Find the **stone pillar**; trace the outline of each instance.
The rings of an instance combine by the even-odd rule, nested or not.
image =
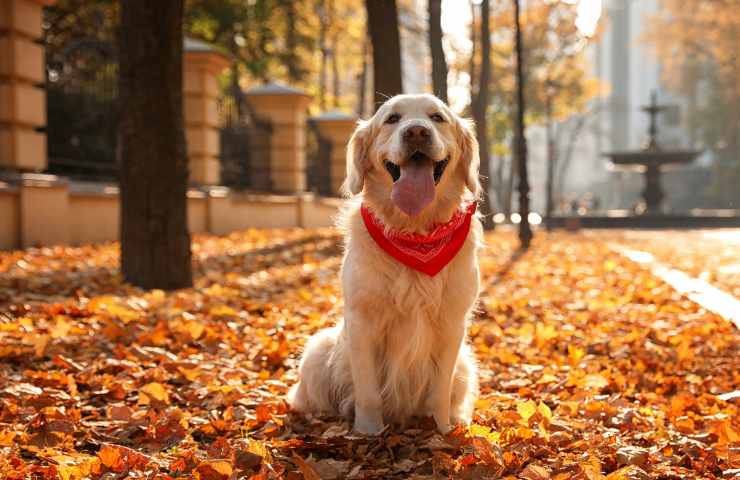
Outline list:
[[[346,174],[346,148],[351,135],[355,128],[357,123],[357,118],[338,111],[331,111],[310,119],[316,126],[319,136],[324,140],[330,143],[331,147],[331,154],[329,159],[319,159],[319,161],[329,161],[328,169],[330,180],[331,190],[336,195],[341,195],[341,186],[344,181]]]
[[[19,171],[43,171],[47,165],[47,151],[45,134],[37,132],[36,128],[46,126],[46,98],[43,86],[45,79],[45,65],[44,48],[35,41],[42,37],[42,6],[52,4],[54,0],[1,0],[0,5],[0,169]]]
[[[191,183],[207,185],[217,185],[220,181],[220,166],[219,157],[220,153],[219,118],[217,107],[219,92],[218,76],[229,66],[228,57],[207,44],[196,40],[186,39],[184,57],[184,116]]]
[[[277,192],[286,193],[296,193],[305,191],[306,187],[306,109],[309,104],[311,97],[301,90],[277,84],[270,84],[253,88],[245,93],[247,101],[257,116],[267,119],[272,124],[272,134],[270,140],[270,171],[273,187]]]

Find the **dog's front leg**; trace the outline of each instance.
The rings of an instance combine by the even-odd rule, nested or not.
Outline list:
[[[437,360],[437,365],[439,372],[437,380],[432,386],[430,401],[430,409],[438,429],[442,433],[446,433],[451,429],[450,420],[450,409],[453,378],[457,361],[463,338],[464,328],[460,328],[453,332],[450,332],[450,341],[439,353]]]
[[[354,312],[346,312],[345,319],[348,330],[350,349],[350,360],[351,372],[354,390],[355,410],[354,429],[360,433],[374,435],[379,433],[384,429],[381,397],[377,370],[373,326],[366,319]]]

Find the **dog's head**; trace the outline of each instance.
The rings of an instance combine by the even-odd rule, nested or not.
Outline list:
[[[344,188],[347,193],[358,194],[364,191],[365,197],[376,205],[396,209],[409,217],[416,217],[426,210],[438,208],[442,202],[459,204],[466,186],[476,197],[480,188],[478,176],[479,161],[478,144],[474,134],[472,122],[460,118],[441,101],[432,95],[398,95],[387,101],[370,120],[360,122],[349,142],[347,156],[347,177]]]

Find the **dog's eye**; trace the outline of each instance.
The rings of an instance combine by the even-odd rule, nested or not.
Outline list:
[[[387,124],[393,124],[397,123],[401,119],[401,115],[396,113],[394,113],[387,117],[384,123]]]
[[[433,113],[435,114],[431,114],[430,117],[433,121],[439,123],[443,123],[446,121],[444,117],[439,113]]]

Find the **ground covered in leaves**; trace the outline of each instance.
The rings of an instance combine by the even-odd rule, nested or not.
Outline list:
[[[226,237],[197,237],[194,244],[195,288],[176,292],[142,291],[123,284],[116,269],[117,247],[48,248],[0,254],[0,478],[98,478],[299,479],[426,478],[609,479],[736,478],[740,477],[740,333],[728,322],[704,311],[637,266],[622,259],[598,239],[576,235],[539,233],[530,252],[518,255],[514,235],[504,232],[491,235],[482,259],[484,287],[480,309],[471,326],[470,337],[481,366],[481,395],[473,424],[442,437],[425,418],[405,429],[391,428],[379,437],[356,437],[340,419],[299,417],[288,412],[282,396],[295,379],[296,358],[309,335],[341,318],[341,297],[336,277],[340,262],[340,239],[334,230],[248,231]]]
[[[623,230],[611,233],[603,232],[593,232],[601,238],[612,241],[616,240],[621,244],[633,249],[650,252],[660,262],[711,283],[740,299],[740,229],[716,229],[714,230],[674,231],[658,230]]]

